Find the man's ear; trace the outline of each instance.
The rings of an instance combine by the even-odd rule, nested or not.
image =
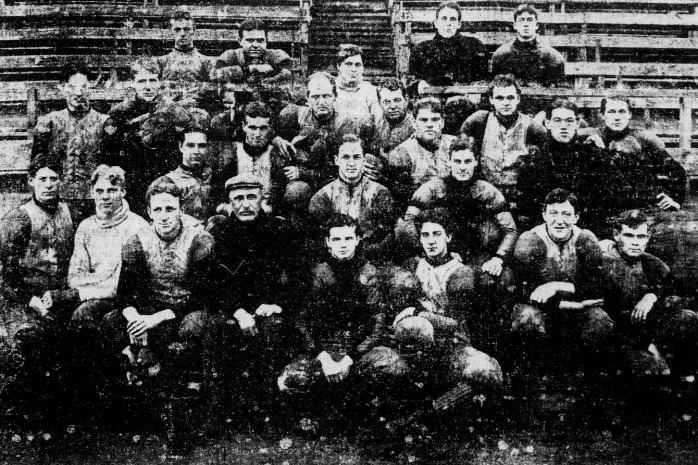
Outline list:
[[[446,242],[449,243],[451,242],[452,238],[452,234],[450,233],[449,232],[446,236]]]
[[[544,121],[544,125],[547,130],[550,131],[550,123],[549,119],[545,118]]]

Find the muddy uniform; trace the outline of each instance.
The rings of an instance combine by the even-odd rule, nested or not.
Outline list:
[[[190,50],[173,49],[169,54],[156,58],[160,71],[160,79],[170,84],[171,88],[169,89],[171,98],[186,107],[202,105],[199,99],[202,95],[200,83],[208,82],[213,64],[213,58],[202,54],[193,46]]]
[[[380,157],[386,163],[390,152],[399,145],[407,140],[414,132],[414,117],[408,112],[404,119],[400,122],[393,126],[383,117],[377,121],[374,129],[373,136],[369,153]]]
[[[60,357],[62,347],[59,343],[71,310],[65,303],[73,301],[75,292],[67,289],[67,277],[70,258],[73,248],[74,227],[67,204],[60,201],[55,207],[45,206],[33,199],[6,214],[0,222],[0,261],[2,265],[2,301],[0,307],[0,364],[3,368],[0,377],[0,392],[4,392],[9,385],[27,375],[52,371]],[[43,318],[27,306],[32,296],[42,297],[46,291],[50,291],[54,305],[50,310],[53,320]]]
[[[649,343],[654,343],[663,350],[667,350],[673,354],[678,370],[688,370],[688,374],[695,372],[698,337],[698,315],[692,311],[677,307],[678,300],[672,297],[672,281],[668,266],[659,259],[650,254],[645,253],[638,257],[628,257],[619,250],[616,245],[603,253],[603,275],[605,307],[617,326],[620,336],[625,344],[637,349],[646,349]],[[631,315],[636,304],[648,293],[654,294],[657,299],[645,322],[635,324],[631,322]]]
[[[325,186],[312,197],[309,208],[310,213],[317,225],[323,225],[335,214],[341,213],[356,219],[361,230],[362,239],[361,244],[367,258],[376,259],[386,253],[388,245],[383,243],[393,229],[395,218],[393,200],[391,195],[387,188],[369,179],[364,175],[356,184],[351,185],[339,178]]]
[[[104,126],[107,116],[92,109],[82,113],[72,113],[66,108],[40,117],[34,130],[34,138],[32,148],[32,157],[42,154],[49,154],[63,161],[63,181],[60,192],[61,198],[69,204],[74,210],[73,215],[77,222],[89,216],[92,206],[90,179],[91,174],[99,164],[104,163],[106,159],[103,154],[103,134]]]
[[[263,83],[272,84],[284,84],[292,81],[292,60],[288,54],[282,50],[274,49],[268,49],[264,50],[259,58],[252,58],[246,57],[242,48],[233,50],[229,50],[220,55],[214,62],[214,68],[211,73],[211,80],[218,82],[233,82],[237,83],[242,82],[255,83],[252,81],[261,79]],[[256,75],[254,72],[250,73],[248,66],[257,64],[268,64],[273,68],[272,72],[266,75]]]
[[[215,208],[210,197],[212,178],[212,172],[211,168],[206,166],[198,170],[194,170],[184,166],[180,165],[177,169],[166,174],[182,191],[181,207],[182,212],[195,218],[204,224],[208,218],[213,208]]]

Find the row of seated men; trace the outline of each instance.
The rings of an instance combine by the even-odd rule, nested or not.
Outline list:
[[[470,115],[459,138],[442,135],[443,111],[437,99],[423,99],[414,104],[414,132],[384,157],[366,155],[360,134],[344,133],[333,156],[337,177],[318,190],[305,181],[309,204],[288,203],[289,171],[301,171],[300,167],[279,165],[277,180],[287,181],[282,195],[272,197],[272,163],[280,163],[279,151],[272,159],[271,116],[261,102],[245,106],[242,142],[249,163],[229,162],[221,171],[222,186],[206,186],[195,178],[205,167],[208,140],[201,117],[191,118],[179,133],[180,168],[151,182],[144,197],[149,222],[129,209],[128,176],[143,174],[113,166],[98,166],[85,183],[96,212],[78,223],[61,197],[62,185],[76,164],[65,156],[38,154],[28,171],[33,200],[10,212],[0,223],[5,358],[26,364],[8,363],[5,381],[21,376],[22,367],[45,368],[67,349],[78,379],[127,379],[134,384],[158,375],[195,393],[202,388],[203,349],[224,366],[231,377],[252,371],[255,389],[245,394],[268,400],[276,389],[293,393],[333,387],[343,379],[363,379],[365,384],[403,389],[412,372],[429,374],[428,381],[438,395],[427,410],[452,408],[477,389],[502,383],[499,363],[478,349],[497,350],[496,342],[515,334],[529,353],[547,349],[547,336],[580,346],[601,361],[627,354],[642,372],[663,373],[669,370],[665,356],[671,352],[675,374],[692,375],[697,315],[684,307],[665,264],[645,252],[649,236],[649,214],[680,208],[683,172],[651,134],[628,129],[628,102],[608,98],[602,109],[606,126],[584,139],[576,133],[576,107],[565,99],[551,103],[539,144],[519,153],[522,137],[531,141],[536,129],[530,118],[515,111],[520,95],[514,79],[502,75],[492,83],[492,111]],[[322,73],[309,79],[309,108],[292,108],[296,113],[311,112],[317,99],[320,111],[332,113],[332,81]],[[204,193],[221,189],[217,216],[202,217]],[[430,347],[429,358],[413,357],[415,344]],[[602,249],[594,233],[615,239]],[[314,100],[312,91],[323,84],[327,92]],[[605,233],[608,221],[618,215],[611,234]],[[299,135],[318,129],[297,125]],[[294,141],[290,157],[303,153]],[[112,367],[95,374],[93,366]],[[84,347],[102,347],[86,354]],[[98,355],[98,364],[85,360]]]

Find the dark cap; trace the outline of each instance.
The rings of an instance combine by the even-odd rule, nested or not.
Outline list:
[[[244,173],[235,176],[227,180],[225,184],[225,189],[227,193],[234,189],[255,188],[263,189],[263,184],[259,178],[251,174]]]

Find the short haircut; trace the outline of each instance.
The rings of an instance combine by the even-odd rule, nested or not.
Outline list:
[[[178,132],[178,140],[180,144],[184,142],[186,134],[191,133],[202,133],[208,136],[210,129],[210,118],[207,112],[198,108],[193,108],[189,110],[190,118],[182,130]]]
[[[353,44],[346,43],[339,45],[338,51],[335,57],[335,64],[338,66],[345,60],[350,57],[358,55],[363,59],[363,52],[362,48],[357,45]]]
[[[404,99],[406,96],[405,88],[402,84],[398,79],[393,77],[389,77],[380,83],[380,85],[376,87],[376,91],[379,102],[381,98],[380,93],[383,90],[395,91],[400,90]]]
[[[443,9],[449,8],[450,9],[456,10],[458,19],[460,21],[462,16],[462,12],[460,7],[456,2],[452,1],[445,1],[441,3],[437,7],[436,11],[435,16],[437,19],[439,14]]]
[[[644,224],[648,224],[649,228],[649,220],[647,216],[640,210],[635,209],[623,212],[614,219],[613,224],[613,229],[619,232],[621,231],[623,224],[630,228],[635,229],[639,227]]]
[[[175,10],[177,11],[173,12],[170,18],[171,21],[188,20],[192,20],[193,22],[193,18],[190,12],[185,10]]]
[[[306,83],[306,87],[310,88],[309,87],[311,83],[317,80],[324,80],[328,82],[331,86],[333,90],[334,95],[337,95],[336,89],[335,80],[333,76],[326,72],[322,71],[318,71],[310,75],[307,79]]]
[[[78,74],[82,74],[86,76],[88,80],[91,78],[91,73],[89,68],[84,61],[74,61],[66,64],[62,67],[61,71],[60,82],[65,83],[74,75]]]
[[[519,5],[514,11],[513,16],[515,22],[519,16],[524,13],[532,14],[538,21],[539,14],[537,9],[533,5],[524,3]]]
[[[572,111],[576,115],[579,110],[576,104],[571,100],[567,98],[557,98],[551,103],[546,107],[546,118],[550,119],[554,110],[560,108],[566,109]]]
[[[156,75],[159,77],[160,75],[160,69],[158,65],[154,60],[147,58],[139,58],[131,65],[130,70],[130,77],[132,80],[135,79],[136,75],[143,70]]]
[[[31,160],[28,170],[28,177],[34,177],[39,170],[43,168],[48,168],[57,173],[61,178],[63,175],[63,163],[58,157],[46,154],[40,154]]]
[[[323,230],[325,238],[329,238],[330,234],[332,228],[341,227],[353,227],[358,238],[362,233],[360,227],[357,220],[352,217],[348,215],[339,213],[335,213],[327,220],[323,226]]]
[[[97,167],[92,174],[90,180],[90,185],[93,186],[98,182],[100,178],[106,178],[112,185],[116,186],[125,187],[126,183],[125,172],[121,167],[102,164]]]
[[[349,133],[351,134],[347,134],[343,135],[339,146],[340,149],[342,145],[349,143],[356,143],[360,144],[363,152],[363,142],[360,137],[354,134]]]
[[[600,109],[601,115],[605,112],[608,101],[613,100],[622,102],[626,103],[629,113],[632,109],[629,99],[624,97],[619,96],[617,97],[605,97],[601,100]]]
[[[146,200],[149,205],[153,196],[166,193],[178,198],[181,203],[183,191],[175,183],[171,178],[165,175],[158,178],[149,185],[146,195]]]
[[[414,106],[413,113],[416,117],[422,109],[427,109],[435,113],[441,114],[443,116],[444,112],[443,110],[443,106],[440,100],[434,97],[425,97],[417,101]]]
[[[425,210],[420,212],[415,219],[415,222],[419,227],[420,232],[424,223],[432,223],[441,225],[448,235],[453,229],[453,220],[447,209],[442,207],[437,207],[437,208]]]
[[[272,118],[272,112],[267,105],[261,102],[255,101],[247,104],[244,108],[244,116],[251,118]]]
[[[261,19],[257,18],[248,18],[241,23],[238,30],[239,38],[242,39],[243,37],[243,33],[247,31],[262,30],[265,34],[265,38],[267,35],[267,28],[265,24]]]
[[[576,195],[565,189],[557,188],[550,191],[546,196],[543,203],[542,208],[544,212],[548,205],[564,203],[568,201],[572,206],[577,214],[579,213],[578,207],[579,203]]]
[[[449,149],[449,158],[453,153],[458,151],[469,150],[475,154],[475,143],[474,138],[465,135],[461,135],[456,139],[454,140]]]
[[[501,74],[494,77],[489,86],[489,96],[492,97],[493,95],[493,91],[495,87],[506,87],[515,86],[517,94],[521,95],[521,90],[517,81],[513,74]]]

